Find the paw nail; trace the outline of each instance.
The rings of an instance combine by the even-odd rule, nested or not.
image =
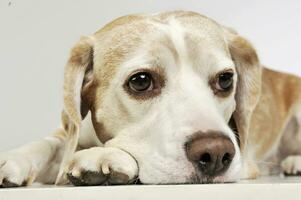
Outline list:
[[[103,175],[104,174],[109,174],[110,172],[109,166],[108,163],[104,163],[102,166]]]

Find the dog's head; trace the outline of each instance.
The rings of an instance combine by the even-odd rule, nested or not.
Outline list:
[[[70,137],[69,146],[66,154],[73,151],[77,139],[81,121],[90,110],[94,127],[99,138],[107,146],[112,146],[122,149],[132,155],[137,161],[139,168],[139,178],[144,183],[172,183],[233,181],[239,178],[242,164],[242,154],[245,148],[250,117],[257,101],[260,90],[260,68],[256,52],[248,42],[234,32],[199,14],[190,12],[179,11],[150,15],[139,15],[122,17],[112,22],[90,37],[82,38],[73,48],[65,71],[64,94],[65,107],[63,114],[64,127],[69,133]],[[237,132],[233,130],[236,125]]]

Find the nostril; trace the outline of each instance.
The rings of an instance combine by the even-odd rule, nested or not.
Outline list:
[[[212,160],[212,159],[209,153],[206,153],[202,154],[199,160],[199,162],[201,165],[205,165],[211,162]]]
[[[227,166],[231,163],[232,159],[232,155],[231,157],[230,153],[225,153],[223,157],[222,158],[222,164],[225,166]]]
[[[230,166],[232,161],[235,154],[234,144],[232,142],[229,137],[219,133],[209,133],[207,134],[199,134],[194,138],[187,142],[185,148],[188,160],[191,161],[194,166],[200,171],[202,176],[206,176],[211,177],[217,176],[227,171]]]

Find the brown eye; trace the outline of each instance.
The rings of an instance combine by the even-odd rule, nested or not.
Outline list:
[[[165,74],[163,69],[159,67],[155,67],[150,69],[141,68],[134,71],[126,78],[126,80],[123,85],[123,89],[127,92],[130,97],[136,100],[147,100],[153,98],[157,96],[161,93],[161,89],[165,86]]]
[[[231,72],[223,72],[225,73],[221,73],[218,77],[217,86],[216,86],[218,90],[224,91],[228,91],[228,90],[232,89],[233,81],[233,73]]]
[[[128,85],[131,90],[135,92],[141,92],[145,91],[152,90],[153,86],[153,79],[150,73],[144,72],[140,72],[131,76],[128,81]]]

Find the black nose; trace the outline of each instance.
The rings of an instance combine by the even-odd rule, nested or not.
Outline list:
[[[209,176],[213,177],[221,174],[225,172],[229,167],[235,154],[234,146],[231,140],[226,136],[220,133],[215,132],[211,132],[203,133],[197,132],[195,137],[186,144],[186,151],[188,159],[196,165],[203,175]]]

